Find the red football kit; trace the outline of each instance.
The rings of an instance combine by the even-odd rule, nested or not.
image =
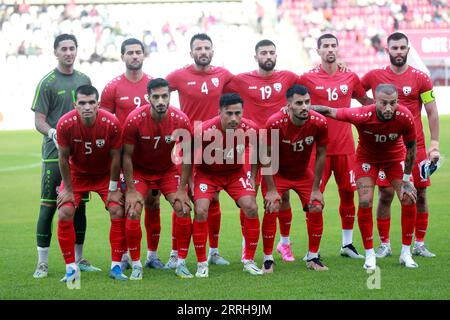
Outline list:
[[[419,165],[422,161],[427,159],[423,129],[421,118],[421,112],[423,103],[421,96],[422,94],[433,90],[433,85],[429,76],[419,70],[409,66],[407,70],[401,74],[397,74],[393,72],[389,65],[382,68],[369,71],[361,80],[363,85],[366,90],[372,89],[372,92],[375,96],[375,90],[378,84],[383,83],[389,83],[397,87],[399,103],[409,109],[414,118],[417,136],[417,152],[416,159],[412,174],[414,178],[414,182],[415,186],[421,188],[430,186],[430,179],[421,179]],[[378,179],[377,184],[381,186],[389,186],[389,182]]]
[[[281,111],[270,117],[266,124],[266,128],[268,131],[268,144],[273,146],[275,142],[279,147],[279,170],[273,177],[277,191],[280,195],[287,191],[292,189],[299,195],[304,209],[307,213],[307,224],[309,239],[309,250],[312,254],[318,252],[323,228],[323,220],[321,212],[310,213],[307,209],[307,204],[309,203],[314,179],[314,174],[309,165],[312,151],[315,151],[317,146],[326,146],[328,142],[328,138],[327,119],[323,116],[316,112],[310,111],[308,120],[300,127],[292,123],[289,114]],[[262,230],[264,249],[264,255],[271,255],[273,250],[273,246],[276,230],[276,213],[266,213],[264,216]],[[267,184],[264,178],[262,184],[262,193],[265,198],[267,192]],[[271,141],[271,131],[277,131],[279,135],[277,141]],[[274,160],[272,154],[272,166]]]
[[[142,78],[137,82],[132,82],[126,78],[125,73],[115,78],[108,83],[103,90],[101,95],[100,104],[101,108],[105,109],[115,114],[119,121],[123,124],[126,118],[131,111],[144,105],[148,104],[147,84],[152,78],[151,76],[144,73]]]
[[[233,75],[226,69],[221,67],[211,66],[208,71],[199,71],[195,69],[194,64],[171,72],[166,78],[169,83],[171,90],[177,90],[179,95],[180,105],[181,110],[188,116],[192,123],[195,121],[205,121],[218,115],[219,109],[219,102],[224,86],[232,79]]]

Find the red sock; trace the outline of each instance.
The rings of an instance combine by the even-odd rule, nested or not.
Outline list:
[[[198,262],[205,262],[207,261],[206,256],[206,247],[208,227],[208,222],[206,221],[201,221],[194,220],[193,225],[192,231],[192,235],[194,246],[196,253]]]
[[[156,209],[152,210],[145,208],[145,217],[144,222],[146,231],[147,245],[148,250],[153,251],[157,251],[158,245],[159,244],[161,227],[160,220],[160,209]]]
[[[415,240],[420,242],[424,242],[424,240],[426,233],[428,225],[428,216],[429,216],[428,212],[417,212],[416,218],[415,231]]]
[[[140,248],[142,236],[141,224],[139,219],[137,220],[126,219],[126,242],[128,246],[129,253],[132,261],[140,260]]]
[[[172,250],[178,250],[178,247],[176,233],[176,227],[178,216],[177,218],[176,214],[174,210],[172,213]],[[191,232],[190,231],[189,234],[189,238],[191,234]]]
[[[377,227],[379,235],[379,237],[382,243],[389,243],[390,241],[390,225],[391,219],[390,217],[386,218],[378,218],[377,216]]]
[[[212,201],[210,204],[208,212],[208,226],[209,240],[209,244],[210,248],[218,248],[219,233],[220,231],[221,216],[220,205],[218,201]]]
[[[178,251],[178,257],[182,259],[186,259],[188,252],[190,243],[192,228],[191,217],[176,217],[175,222],[175,233],[177,241],[176,242],[178,246],[174,249]]]
[[[244,234],[244,230],[245,218],[245,214],[243,210],[241,208],[240,211],[240,217],[241,231],[243,236],[245,237]]]
[[[251,218],[245,217],[244,222],[244,226],[245,248],[245,260],[253,260],[258,243],[260,231],[260,226],[259,217]]]
[[[358,223],[361,234],[364,247],[366,250],[371,249],[373,249],[373,224],[372,211],[372,207],[368,208],[364,208],[360,207],[358,209]]]
[[[323,229],[323,216],[322,211],[318,212],[306,212],[307,222],[308,239],[309,239],[308,243],[309,251],[312,253],[317,253],[319,250]]]
[[[409,205],[402,205],[401,208],[401,214],[402,236],[402,244],[405,245],[411,245],[415,227],[416,221],[416,216],[417,212],[416,208],[416,204],[413,204]]]
[[[342,229],[345,230],[353,230],[355,217],[354,195],[354,191],[339,191],[340,198],[340,202],[339,213],[340,213]]]
[[[292,220],[292,212],[291,208],[284,210],[280,210],[278,214],[279,223],[280,231],[280,235],[283,237],[289,237],[290,233],[290,229]]]
[[[277,213],[275,212],[271,213],[265,212],[264,215],[262,225],[263,250],[265,255],[272,255],[273,251],[274,242],[276,233],[276,225]]]
[[[112,261],[116,262],[120,262],[123,254],[126,250],[125,222],[125,218],[120,218],[116,219],[111,219],[110,236],[110,241],[112,257]]]
[[[66,221],[60,220],[58,222],[58,239],[61,251],[64,258],[66,264],[75,263],[75,255],[74,251],[75,243],[75,232],[74,227],[73,220]]]

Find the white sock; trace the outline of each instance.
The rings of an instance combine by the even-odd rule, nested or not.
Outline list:
[[[156,251],[152,251],[148,250],[147,253],[147,260],[154,259],[158,258],[157,257],[157,253]]]
[[[83,259],[83,244],[75,244],[75,260],[77,263],[81,260]]]
[[[373,248],[371,249],[366,249],[365,251],[366,255],[366,259],[369,255],[375,255],[375,252]]]
[[[112,261],[111,265],[111,269],[112,269],[116,266],[122,267],[121,266],[121,262]]]
[[[382,244],[390,247],[391,245],[390,240],[386,241],[388,242],[382,242]]]
[[[132,267],[137,266],[142,268],[142,264],[140,260],[135,260],[137,261],[132,261],[132,266],[134,266]]]
[[[342,232],[342,246],[345,247],[347,245],[352,243],[353,235],[353,230],[351,229],[343,229]]]
[[[414,246],[417,247],[425,245],[424,244],[424,242],[416,241],[415,242]]]
[[[264,253],[264,261],[268,261],[269,260],[274,261],[273,255],[265,255]]]
[[[127,261],[129,262],[131,260],[129,255],[128,252],[125,252],[122,256],[121,260],[123,261]]]
[[[290,243],[290,237],[285,237],[281,236],[280,238],[280,242],[284,245],[289,245]]]
[[[67,272],[71,269],[75,269],[75,271],[78,267],[76,263],[68,263],[70,264],[66,264],[66,272]]]
[[[402,244],[401,255],[411,255],[410,246],[408,245],[403,245]]]
[[[38,263],[44,263],[48,264],[48,259],[49,247],[37,247],[38,255]]]
[[[308,260],[310,260],[314,258],[318,258],[318,251],[317,253],[313,253],[309,251],[308,250],[307,259]]]
[[[169,255],[174,256],[178,256],[178,251],[176,250],[171,250],[171,254]]]
[[[243,264],[245,264],[251,261],[252,260],[244,259],[242,260]]]
[[[219,252],[218,248],[209,248],[209,255],[216,254],[220,253]]]
[[[177,260],[177,266],[183,264],[185,264],[185,259],[179,258]]]

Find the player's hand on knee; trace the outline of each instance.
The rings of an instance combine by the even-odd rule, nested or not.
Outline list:
[[[410,181],[403,181],[402,183],[401,190],[400,195],[401,193],[401,201],[407,201],[407,199],[405,199],[405,197],[409,198],[412,203],[416,203],[417,199],[417,191],[416,189]]]
[[[191,210],[192,209],[189,196],[185,190],[178,190],[175,194],[174,200],[173,203],[175,209],[175,206],[181,206],[181,208],[178,208],[182,210],[183,214],[188,214]]]
[[[73,192],[67,192],[66,190],[62,190],[62,191],[58,193],[57,200],[57,208],[60,208],[63,204],[71,202],[75,208],[76,206],[76,205]]]
[[[127,214],[132,211],[134,212],[139,211],[139,206],[143,208],[144,202],[144,200],[141,194],[135,190],[128,190],[126,194],[125,201],[125,211]]]
[[[273,191],[268,191],[264,199],[264,207],[265,211],[270,213],[279,211],[282,199],[279,193],[275,190]]]
[[[124,199],[122,192],[118,189],[114,191],[109,191],[108,196],[107,195],[106,207],[109,207],[109,205],[112,201],[113,202],[120,204],[122,206],[123,206],[125,202]]]
[[[324,199],[323,198],[323,194],[318,190],[316,190],[311,192],[310,200],[308,205],[309,207],[309,211],[322,211],[325,205]]]

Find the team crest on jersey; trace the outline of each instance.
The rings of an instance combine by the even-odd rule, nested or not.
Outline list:
[[[348,86],[346,85],[340,85],[340,89],[341,91],[344,95],[347,94],[348,90]]]
[[[166,144],[167,143],[169,144],[174,141],[173,137],[170,135],[166,136],[165,137]]]
[[[273,85],[274,89],[278,92],[280,92],[282,88],[282,84],[280,83],[274,83]]]
[[[403,89],[403,92],[405,96],[409,95],[410,94],[412,89],[411,88],[410,86],[405,86],[401,89]]]
[[[386,175],[384,171],[382,170],[380,170],[378,176],[381,181],[384,181],[386,179]]]
[[[362,166],[362,168],[364,172],[368,172],[370,170],[371,166],[371,165],[367,163],[363,163]]]
[[[103,139],[96,139],[96,146],[99,148],[101,148],[105,146],[105,140]]]
[[[309,136],[305,138],[305,141],[307,145],[311,145],[313,142],[314,141],[314,137],[313,136]]]
[[[211,78],[211,81],[215,87],[218,87],[219,83],[219,80],[216,76],[215,78]]]
[[[236,147],[237,152],[238,154],[242,154],[244,152],[245,146],[242,144],[238,144]]]
[[[392,141],[396,140],[398,138],[398,134],[396,133],[390,133],[389,135],[389,139]]]
[[[204,193],[207,191],[208,187],[206,184],[200,184],[199,186],[200,190]]]

